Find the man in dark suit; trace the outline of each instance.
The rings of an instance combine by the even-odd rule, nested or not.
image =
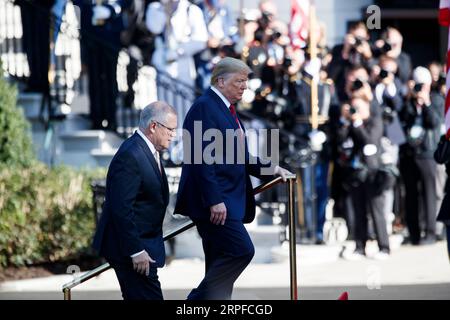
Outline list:
[[[162,234],[162,225],[169,199],[169,191],[167,179],[159,157],[161,151],[168,148],[177,127],[177,118],[175,110],[165,102],[154,102],[142,110],[140,118],[139,128],[134,135],[124,141],[110,164],[106,184],[106,195],[103,210],[94,239],[94,247],[111,265],[115,271],[125,300],[138,299],[149,299],[162,300],[163,298],[156,268],[164,266],[165,256],[164,244]]]
[[[89,79],[90,118],[92,122],[92,129],[99,130],[108,130],[115,131],[117,127],[116,119],[117,103],[116,101],[119,94],[117,80],[117,68],[119,53],[121,49],[120,34],[125,28],[125,21],[124,12],[128,9],[132,2],[131,0],[74,0],[73,3],[80,8],[81,58],[83,65],[83,69],[87,68]]]
[[[187,215],[193,220],[201,237],[205,256],[205,277],[196,289],[191,290],[188,300],[222,299],[230,299],[234,282],[250,262],[254,254],[253,244],[243,224],[251,222],[255,216],[255,201],[252,190],[250,175],[260,177],[265,173],[281,175],[284,180],[290,172],[271,163],[264,165],[260,159],[251,157],[245,145],[245,130],[236,113],[235,104],[240,100],[245,89],[250,71],[247,65],[240,60],[225,57],[214,68],[211,80],[212,87],[195,101],[185,118],[183,130],[184,158],[175,213]],[[211,146],[205,141],[210,132],[214,135],[216,147],[210,154]],[[273,155],[276,150],[271,150]]]

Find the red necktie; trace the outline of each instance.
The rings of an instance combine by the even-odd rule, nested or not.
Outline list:
[[[244,140],[244,133],[242,129],[239,121],[238,118],[236,111],[236,109],[235,105],[231,104],[229,108],[232,115],[232,116],[237,124],[238,124],[239,128],[239,134],[241,142],[245,141]]]
[[[231,104],[229,108],[232,115],[235,121],[238,125],[240,129],[240,123],[237,116],[236,109],[235,105]]]

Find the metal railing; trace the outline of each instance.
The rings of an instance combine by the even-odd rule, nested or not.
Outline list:
[[[294,204],[295,198],[294,185],[297,177],[294,175],[287,177],[288,207],[289,244],[290,274],[290,296],[291,300],[298,300],[296,250],[296,229]],[[63,285],[62,289],[64,296],[64,300],[71,300],[71,290],[77,286],[97,276],[111,268],[109,262],[102,265]],[[190,220],[188,220],[176,227],[175,230],[171,230],[164,235],[163,236],[164,242],[193,227],[194,223]],[[282,177],[278,177],[270,181],[262,184],[253,189],[254,196],[255,195],[269,189],[282,182]]]

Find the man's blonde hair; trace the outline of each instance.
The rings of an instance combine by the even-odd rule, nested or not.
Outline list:
[[[224,77],[228,74],[239,73],[245,73],[249,74],[253,71],[241,60],[229,57],[225,57],[217,63],[213,70],[211,78],[211,85],[216,85],[219,78]]]

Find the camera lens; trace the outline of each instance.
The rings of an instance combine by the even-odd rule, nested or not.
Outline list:
[[[354,91],[361,89],[363,86],[363,82],[361,80],[357,79],[358,80],[355,80],[352,84],[351,90]]]
[[[392,50],[392,45],[390,43],[386,42],[385,42],[382,48],[382,50],[385,54],[386,53]]]
[[[382,69],[380,72],[379,77],[382,79],[384,79],[388,77],[389,73],[387,70]]]
[[[358,37],[356,37],[355,40],[355,46],[357,47],[361,45],[362,45],[363,41],[365,41],[365,39]]]
[[[353,106],[351,106],[349,110],[350,114],[352,114],[352,115],[356,113],[357,111],[357,109]]]
[[[414,89],[413,87],[414,92],[418,93],[419,92],[422,90],[423,86],[423,84],[421,83],[417,83],[416,85],[415,83]]]

